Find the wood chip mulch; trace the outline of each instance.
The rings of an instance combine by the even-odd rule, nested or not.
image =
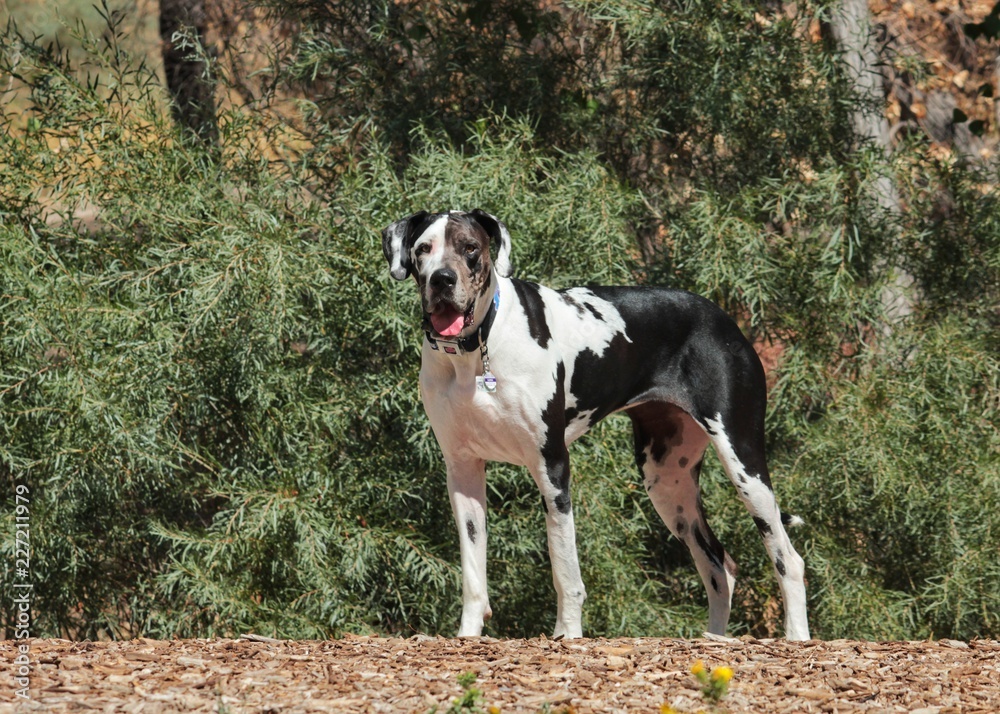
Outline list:
[[[664,704],[680,712],[907,712],[917,714],[1000,712],[1000,642],[990,640],[874,643],[842,640],[799,643],[762,639],[588,639],[567,641],[430,638],[387,639],[351,636],[336,641],[282,641],[246,635],[242,639],[157,641],[81,642],[53,639],[30,641],[30,700],[17,696],[17,641],[0,642],[0,712],[229,712],[410,712],[447,711],[462,693],[459,674],[475,672],[481,711],[522,712],[659,712]],[[729,692],[714,711],[704,699],[689,669],[699,659],[710,669],[724,664],[735,670]]]

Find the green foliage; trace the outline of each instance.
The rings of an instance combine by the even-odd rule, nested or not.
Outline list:
[[[935,160],[927,159],[918,148],[903,158],[898,174],[912,208],[908,220],[906,241],[900,247],[904,265],[917,282],[923,296],[924,311],[966,314],[981,322],[982,328],[995,336],[999,318],[995,307],[1000,303],[1000,197],[995,166],[958,163],[953,157]]]
[[[97,101],[98,89],[76,82],[59,57],[22,44],[17,72],[31,87],[51,87],[58,77],[59,95],[46,94],[42,126],[22,135],[9,126],[4,138],[3,228],[3,458],[6,477],[33,483],[33,524],[40,630],[95,637],[97,633],[179,635],[236,633],[248,629],[312,638],[348,629],[451,630],[455,614],[457,561],[439,459],[416,392],[417,337],[413,288],[389,283],[379,251],[379,229],[402,213],[430,202],[477,203],[525,225],[517,243],[526,270],[621,281],[625,272],[606,256],[628,249],[626,219],[637,201],[588,155],[553,158],[534,149],[529,127],[509,123],[479,136],[478,152],[468,156],[429,136],[405,175],[394,176],[386,148],[377,140],[321,205],[291,173],[272,173],[253,150],[254,119],[237,113],[224,118],[221,162],[171,138],[158,114],[148,78],[108,66],[122,78],[129,111]],[[545,559],[544,536],[516,548],[537,564]],[[73,217],[82,211],[98,214],[92,232]],[[554,239],[559,232],[579,236],[576,245]],[[520,625],[535,635],[543,626],[529,619]],[[518,517],[535,516],[537,495]],[[517,474],[517,488],[526,493],[530,481]],[[522,590],[500,577],[499,589]],[[34,187],[51,187],[42,202]]]
[[[575,44],[563,32],[566,28],[564,15],[530,0],[465,0],[442,3],[399,3],[388,0],[340,1],[317,3],[306,0],[265,0],[259,4],[271,9],[274,16],[295,22],[300,29],[282,61],[279,80],[305,93],[328,132],[346,139],[372,125],[379,127],[397,160],[417,145],[411,132],[415,121],[426,122],[433,130],[442,132],[457,146],[466,140],[466,124],[494,114],[531,118],[543,139],[562,133],[561,108],[574,101],[572,79],[584,71]]]
[[[775,358],[768,423],[773,477],[782,507],[808,524],[791,535],[806,558],[814,633],[851,637],[994,636],[1000,632],[996,551],[1000,489],[998,322],[1000,236],[995,176],[981,169],[924,160],[920,145],[905,146],[894,174],[909,211],[893,221],[870,203],[868,187],[887,167],[871,153],[850,151],[845,115],[853,104],[830,52],[804,38],[801,16],[764,18],[749,4],[575,3],[571,12],[541,12],[534,3],[457,3],[439,15],[419,4],[281,3],[306,24],[278,77],[316,99],[298,119],[312,143],[297,155],[273,153],[290,136],[268,111],[233,108],[221,114],[218,152],[190,145],[168,122],[154,72],[129,58],[117,15],[102,37],[80,36],[92,77],[83,80],[64,54],[26,41],[11,27],[0,39],[0,72],[15,77],[28,119],[5,106],[0,133],[0,468],[4,569],[13,561],[13,483],[30,484],[36,633],[90,637],[231,635],[250,630],[287,637],[326,637],[348,631],[452,633],[459,613],[458,552],[440,458],[416,391],[420,336],[414,287],[390,280],[381,256],[379,229],[412,210],[481,207],[502,217],[513,232],[515,274],[551,284],[650,282],[686,287],[721,302]],[[704,627],[704,591],[682,546],[670,538],[636,483],[628,420],[612,417],[573,446],[574,496],[589,635],[693,635]],[[493,464],[489,470],[491,635],[530,636],[552,629],[554,598],[537,489],[521,468]],[[714,458],[707,459],[702,479],[713,528],[742,567],[733,612],[735,632],[775,633],[777,588],[758,536]],[[883,329],[883,295],[896,267],[913,275],[920,298],[909,321]],[[564,41],[570,21],[586,31],[586,54]]]
[[[156,26],[157,20],[155,13],[149,11],[141,12],[134,8],[131,13],[124,11],[128,4],[111,1],[106,3],[90,0],[4,0],[4,14],[0,15],[0,24],[6,25],[9,19],[15,21],[25,34],[38,40],[40,44],[57,43],[68,52],[75,62],[86,62],[89,50],[78,40],[82,28],[88,28],[91,33],[100,35],[106,28],[106,21],[94,8],[101,7],[106,14],[110,10],[121,17],[128,26],[128,50],[141,57],[148,55],[151,61],[160,50],[150,46],[149,39],[157,36]]]
[[[827,419],[818,424],[790,479],[808,513],[828,527],[809,544],[815,569],[815,609],[820,617],[842,623],[831,628],[830,635],[893,638],[997,631],[1000,596],[1000,570],[994,554],[998,523],[992,516],[1000,498],[1000,439],[995,420],[1000,388],[1000,365],[995,344],[968,330],[969,321],[950,317],[894,336],[893,352],[906,355],[905,347],[919,337],[919,346],[911,355],[872,364],[858,380],[840,385]],[[834,497],[819,498],[818,472],[824,474],[824,491]]]
[[[754,2],[709,2],[659,3],[642,0],[586,0],[576,4],[610,32],[609,45],[620,59],[613,67],[600,99],[608,153],[619,167],[632,163],[630,174],[652,191],[677,189],[679,180],[731,190],[780,175],[787,168],[830,155],[842,156],[849,136],[845,90],[835,59],[820,46],[803,40],[803,28],[817,8],[802,4],[794,14]],[[660,177],[665,170],[674,178],[665,182]]]

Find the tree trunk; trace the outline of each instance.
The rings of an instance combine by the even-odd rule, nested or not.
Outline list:
[[[162,54],[167,84],[173,100],[172,111],[175,121],[206,144],[215,145],[218,140],[218,130],[216,121],[215,84],[211,75],[211,66],[203,56],[197,56],[193,48],[180,46],[174,41],[179,39],[178,33],[185,32],[201,46],[205,46],[207,21],[205,9],[205,0],[161,0],[160,11],[160,34],[162,42]]]
[[[878,53],[867,0],[841,0],[833,9],[829,24],[830,34],[840,50],[850,76],[854,83],[859,105],[851,116],[854,132],[860,141],[872,143],[887,160],[891,152],[890,127],[884,113],[885,94]],[[894,274],[883,293],[882,299],[887,320],[891,324],[903,319],[913,311],[913,277],[897,266],[890,266]],[[891,218],[900,215],[900,201],[893,179],[886,173],[879,177],[874,189],[874,197],[879,207]]]

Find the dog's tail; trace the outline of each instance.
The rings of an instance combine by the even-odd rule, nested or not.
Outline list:
[[[789,527],[797,527],[805,524],[805,521],[797,515],[791,515],[783,512],[780,514],[782,525]]]

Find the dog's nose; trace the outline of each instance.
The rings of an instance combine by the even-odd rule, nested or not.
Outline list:
[[[456,271],[446,268],[442,268],[432,273],[429,281],[432,288],[436,290],[443,290],[451,288],[456,285],[458,277]]]

